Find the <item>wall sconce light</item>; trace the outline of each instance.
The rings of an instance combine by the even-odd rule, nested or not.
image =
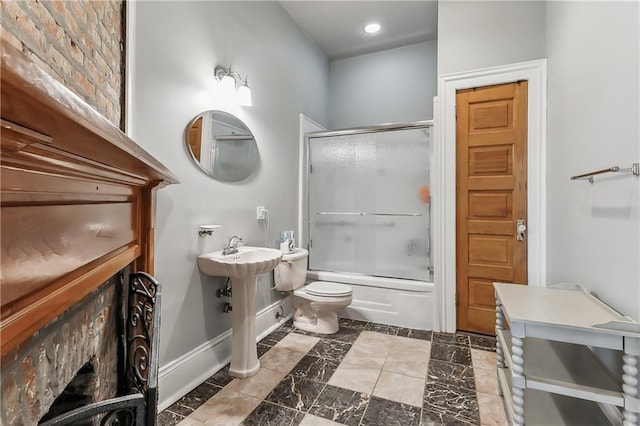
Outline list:
[[[221,86],[222,90],[228,93],[233,93],[235,90],[235,98],[238,104],[242,106],[252,106],[252,100],[251,91],[247,84],[248,77],[242,78],[239,73],[232,71],[230,66],[226,68],[222,66],[216,66],[214,71],[216,80]]]

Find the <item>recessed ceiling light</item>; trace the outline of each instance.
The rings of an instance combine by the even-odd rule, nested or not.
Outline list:
[[[381,28],[380,24],[376,23],[370,23],[364,27],[364,31],[367,33],[372,34],[377,33]]]

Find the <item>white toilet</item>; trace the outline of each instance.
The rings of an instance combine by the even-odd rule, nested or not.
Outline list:
[[[293,319],[295,327],[304,330],[324,334],[332,334],[337,332],[339,328],[337,312],[352,304],[352,288],[343,284],[333,282],[313,281],[304,286],[306,280],[308,253],[307,249],[297,248],[291,253],[283,255],[281,261],[274,270],[275,289],[281,291],[293,291],[292,302],[294,309]]]

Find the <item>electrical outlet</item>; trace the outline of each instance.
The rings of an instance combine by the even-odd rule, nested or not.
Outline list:
[[[267,210],[265,206],[258,206],[256,210],[256,216],[257,220],[266,220],[268,211]]]

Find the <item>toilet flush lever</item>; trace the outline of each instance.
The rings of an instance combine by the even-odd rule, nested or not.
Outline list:
[[[518,218],[516,227],[517,239],[519,241],[524,241],[525,239],[525,233],[527,228],[524,220],[523,219],[519,219]]]

